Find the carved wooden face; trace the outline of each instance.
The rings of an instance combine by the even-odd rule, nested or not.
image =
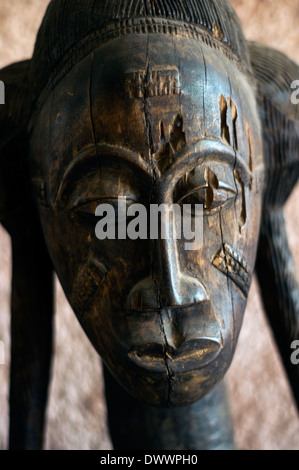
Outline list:
[[[90,340],[118,381],[134,396],[150,404],[162,406],[186,405],[199,399],[222,379],[232,360],[242,321],[254,266],[260,219],[263,165],[261,140],[254,94],[248,81],[235,64],[221,53],[194,40],[157,35],[131,35],[107,43],[74,67],[48,98],[40,113],[31,138],[32,177],[46,240],[54,265],[67,297]],[[99,240],[94,232],[100,217],[94,216],[97,206],[108,203],[115,208],[118,225],[118,197],[128,209],[137,202],[150,210],[151,204],[203,204],[203,244],[194,250],[186,250],[185,239],[131,239],[116,233],[116,239]],[[161,231],[171,225],[171,219],[161,217]]]

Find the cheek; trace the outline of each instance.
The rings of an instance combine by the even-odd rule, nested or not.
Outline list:
[[[69,213],[57,210],[54,211],[49,208],[44,208],[40,207],[40,212],[42,225],[47,245],[55,270],[66,293],[69,294],[80,270],[88,260],[89,256],[92,227],[79,227],[72,218]]]
[[[127,240],[98,240],[95,233],[95,228],[98,220],[94,217],[84,219],[74,215],[70,212],[40,208],[41,220],[48,248],[54,267],[66,295],[72,306],[76,312],[83,310],[85,297],[92,298],[99,289],[102,280],[105,276],[105,289],[102,294],[106,302],[114,304],[117,309],[125,300],[133,285],[148,274],[148,267],[150,263],[150,252],[147,240],[137,241]]]
[[[205,216],[203,226],[203,246],[199,251],[187,252],[181,249],[180,258],[184,270],[192,274],[202,282],[211,301],[218,318],[222,325],[223,331],[228,333],[231,329],[236,330],[236,336],[241,326],[244,312],[251,283],[252,274],[254,269],[260,223],[261,205],[261,194],[252,189],[246,188],[245,193],[245,209],[241,194],[226,208],[221,209],[212,215]],[[240,219],[246,213],[245,221]]]
[[[223,246],[216,257],[213,262],[215,268],[226,280],[226,291],[229,292],[230,301],[230,307],[226,313],[226,321],[230,321],[231,316],[233,323],[233,336],[235,345],[242,325],[243,317],[251,284],[255,263],[257,247],[259,235],[262,198],[261,194],[248,187],[244,193],[244,202],[242,199],[243,195],[239,195],[232,210],[227,212],[223,211],[221,215],[221,227],[223,242]],[[223,283],[222,289],[217,288],[218,292],[225,292],[225,287]],[[218,303],[219,297],[223,297],[218,295]]]

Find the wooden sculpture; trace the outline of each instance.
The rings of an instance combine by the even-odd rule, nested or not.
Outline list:
[[[299,368],[290,362],[290,344],[299,337],[299,292],[285,230],[283,207],[299,176],[299,110],[290,100],[292,82],[299,77],[299,67],[278,51],[245,40],[235,12],[227,0],[52,0],[41,25],[32,59],[4,68],[0,76],[6,87],[6,104],[0,108],[0,220],[11,236],[13,257],[11,328],[10,449],[41,449],[52,347],[53,293],[53,270],[57,274],[69,302],[83,328],[104,362],[106,395],[111,436],[115,449],[235,449],[235,445],[223,379],[234,355],[253,273],[256,268],[264,303],[296,400],[299,404]],[[121,220],[119,200],[132,218],[135,204],[150,210],[151,205],[202,206],[203,244],[187,251],[184,239],[145,236],[149,231],[133,240],[124,235],[100,241],[94,229],[100,220],[97,206],[108,203],[116,212],[116,225]],[[173,232],[173,220],[163,214],[159,234]],[[199,215],[191,209],[194,224]]]

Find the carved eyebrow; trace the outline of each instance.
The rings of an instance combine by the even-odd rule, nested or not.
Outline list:
[[[89,169],[95,168],[95,164],[100,168],[101,163],[100,158],[105,156],[110,157],[108,156],[119,158],[136,166],[150,176],[153,174],[153,168],[138,154],[130,150],[110,145],[102,144],[98,144],[97,146],[91,145],[80,151],[67,168],[62,178],[55,200],[55,204],[60,200],[61,200],[71,181],[75,180],[82,175],[82,170],[86,172],[87,167]]]
[[[170,187],[175,175],[176,180],[180,179],[192,168],[214,156],[220,159],[220,162],[226,162],[232,165],[237,170],[245,185],[249,184],[251,172],[241,155],[231,147],[222,141],[215,139],[202,138],[193,144],[185,145],[184,148],[175,155],[175,160],[169,169],[163,175],[162,186],[164,186],[166,191]],[[76,157],[70,164],[64,174],[55,199],[55,204],[61,199],[69,184],[70,180],[76,179],[76,176],[82,176],[82,168],[85,172],[89,165],[94,167],[95,161],[100,166],[100,156],[109,156],[119,158],[133,164],[150,176],[153,176],[153,167],[140,155],[130,150],[111,145],[103,144],[92,145],[79,152]],[[157,174],[161,172],[156,168]]]
[[[250,169],[242,157],[240,153],[235,150],[227,144],[220,140],[204,138],[193,144],[185,146],[175,157],[175,161],[171,167],[163,174],[163,185],[167,193],[170,190],[171,182],[174,182],[174,172],[175,174],[175,182],[179,181],[189,171],[206,160],[211,161],[215,156],[221,163],[224,162],[229,163],[240,176],[245,186],[249,185],[251,180],[251,173]]]

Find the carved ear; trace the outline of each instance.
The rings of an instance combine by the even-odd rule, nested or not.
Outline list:
[[[0,220],[11,236],[13,261],[11,295],[11,352],[10,383],[10,449],[39,449],[42,445],[45,406],[46,406],[52,345],[53,290],[52,267],[45,244],[36,207],[31,196],[28,147],[27,124],[30,114],[29,85],[27,80],[30,61],[24,61],[10,66],[0,71],[0,79],[5,85],[5,105],[0,105]]]
[[[283,54],[271,48],[255,43],[249,43],[249,47],[253,69],[258,82],[258,102],[263,133],[264,153],[266,169],[266,181],[260,238],[256,266],[256,270],[264,306],[286,370],[298,408],[299,408],[299,366],[292,364],[291,358],[294,341],[299,339],[299,290],[295,272],[295,267],[291,252],[289,248],[283,212],[283,208],[299,177],[299,105],[292,102],[291,96],[294,91],[291,86],[294,81],[299,79],[299,67]]]

